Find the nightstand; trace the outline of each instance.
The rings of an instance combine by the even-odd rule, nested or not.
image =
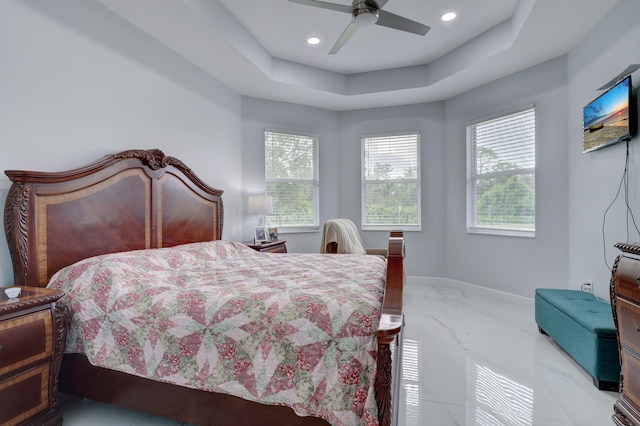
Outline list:
[[[62,425],[62,415],[59,409],[57,386],[57,380],[66,341],[66,320],[55,302],[64,295],[59,290],[31,287],[21,287],[21,294],[16,299],[9,299],[4,291],[5,287],[0,287],[0,425],[32,424],[45,425]]]
[[[256,242],[257,243],[249,242],[243,243],[257,251],[263,252],[274,253],[287,253],[287,249],[285,243],[287,242],[283,240],[277,240],[279,241]]]

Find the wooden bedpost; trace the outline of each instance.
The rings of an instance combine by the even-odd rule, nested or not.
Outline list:
[[[403,321],[402,302],[402,297],[405,275],[403,266],[404,252],[404,239],[402,231],[391,231],[389,239],[387,266],[387,272],[381,319],[377,334],[378,346],[377,373],[375,386],[378,409],[378,418],[380,426],[388,426],[397,424],[397,410],[400,379],[399,374],[401,370],[401,351],[402,347],[401,334]],[[395,351],[391,350],[395,343]]]

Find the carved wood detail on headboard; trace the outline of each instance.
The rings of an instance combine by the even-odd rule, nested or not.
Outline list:
[[[190,170],[184,163],[174,157],[166,156],[164,154],[160,149],[153,149],[151,150],[129,150],[114,154],[114,158],[138,158],[146,165],[153,170],[155,170],[166,167],[170,165],[186,170]]]
[[[29,264],[27,242],[29,225],[28,206],[29,206],[30,190],[29,186],[19,183],[15,183],[11,187],[7,197],[5,208],[4,217],[5,234],[10,248],[12,263],[14,274],[26,277]]]
[[[222,238],[223,216],[222,191],[206,185],[183,162],[156,149],[148,150],[129,150],[110,155],[80,168],[62,172],[43,172],[8,170],[4,173],[13,181],[5,205],[4,226],[14,271],[14,285],[46,286],[50,277],[59,269],[84,258],[106,253],[139,249],[165,247],[191,242],[216,240]]]

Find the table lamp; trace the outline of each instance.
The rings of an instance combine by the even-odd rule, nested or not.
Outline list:
[[[257,228],[255,229],[262,228],[262,233],[256,232],[255,241],[267,241],[266,219],[266,215],[273,213],[273,197],[264,195],[249,196],[249,213],[259,215],[259,222]]]

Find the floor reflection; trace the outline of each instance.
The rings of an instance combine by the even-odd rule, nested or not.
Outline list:
[[[532,389],[519,383],[503,374],[501,374],[486,366],[469,359],[468,368],[468,376],[470,380],[471,392],[471,411],[472,421],[467,423],[482,426],[509,425],[518,426],[533,426],[533,415],[534,393]]]
[[[406,425],[419,425],[420,415],[420,342],[409,339],[404,339],[403,344],[403,352],[402,375],[403,384],[405,395],[405,417]]]

